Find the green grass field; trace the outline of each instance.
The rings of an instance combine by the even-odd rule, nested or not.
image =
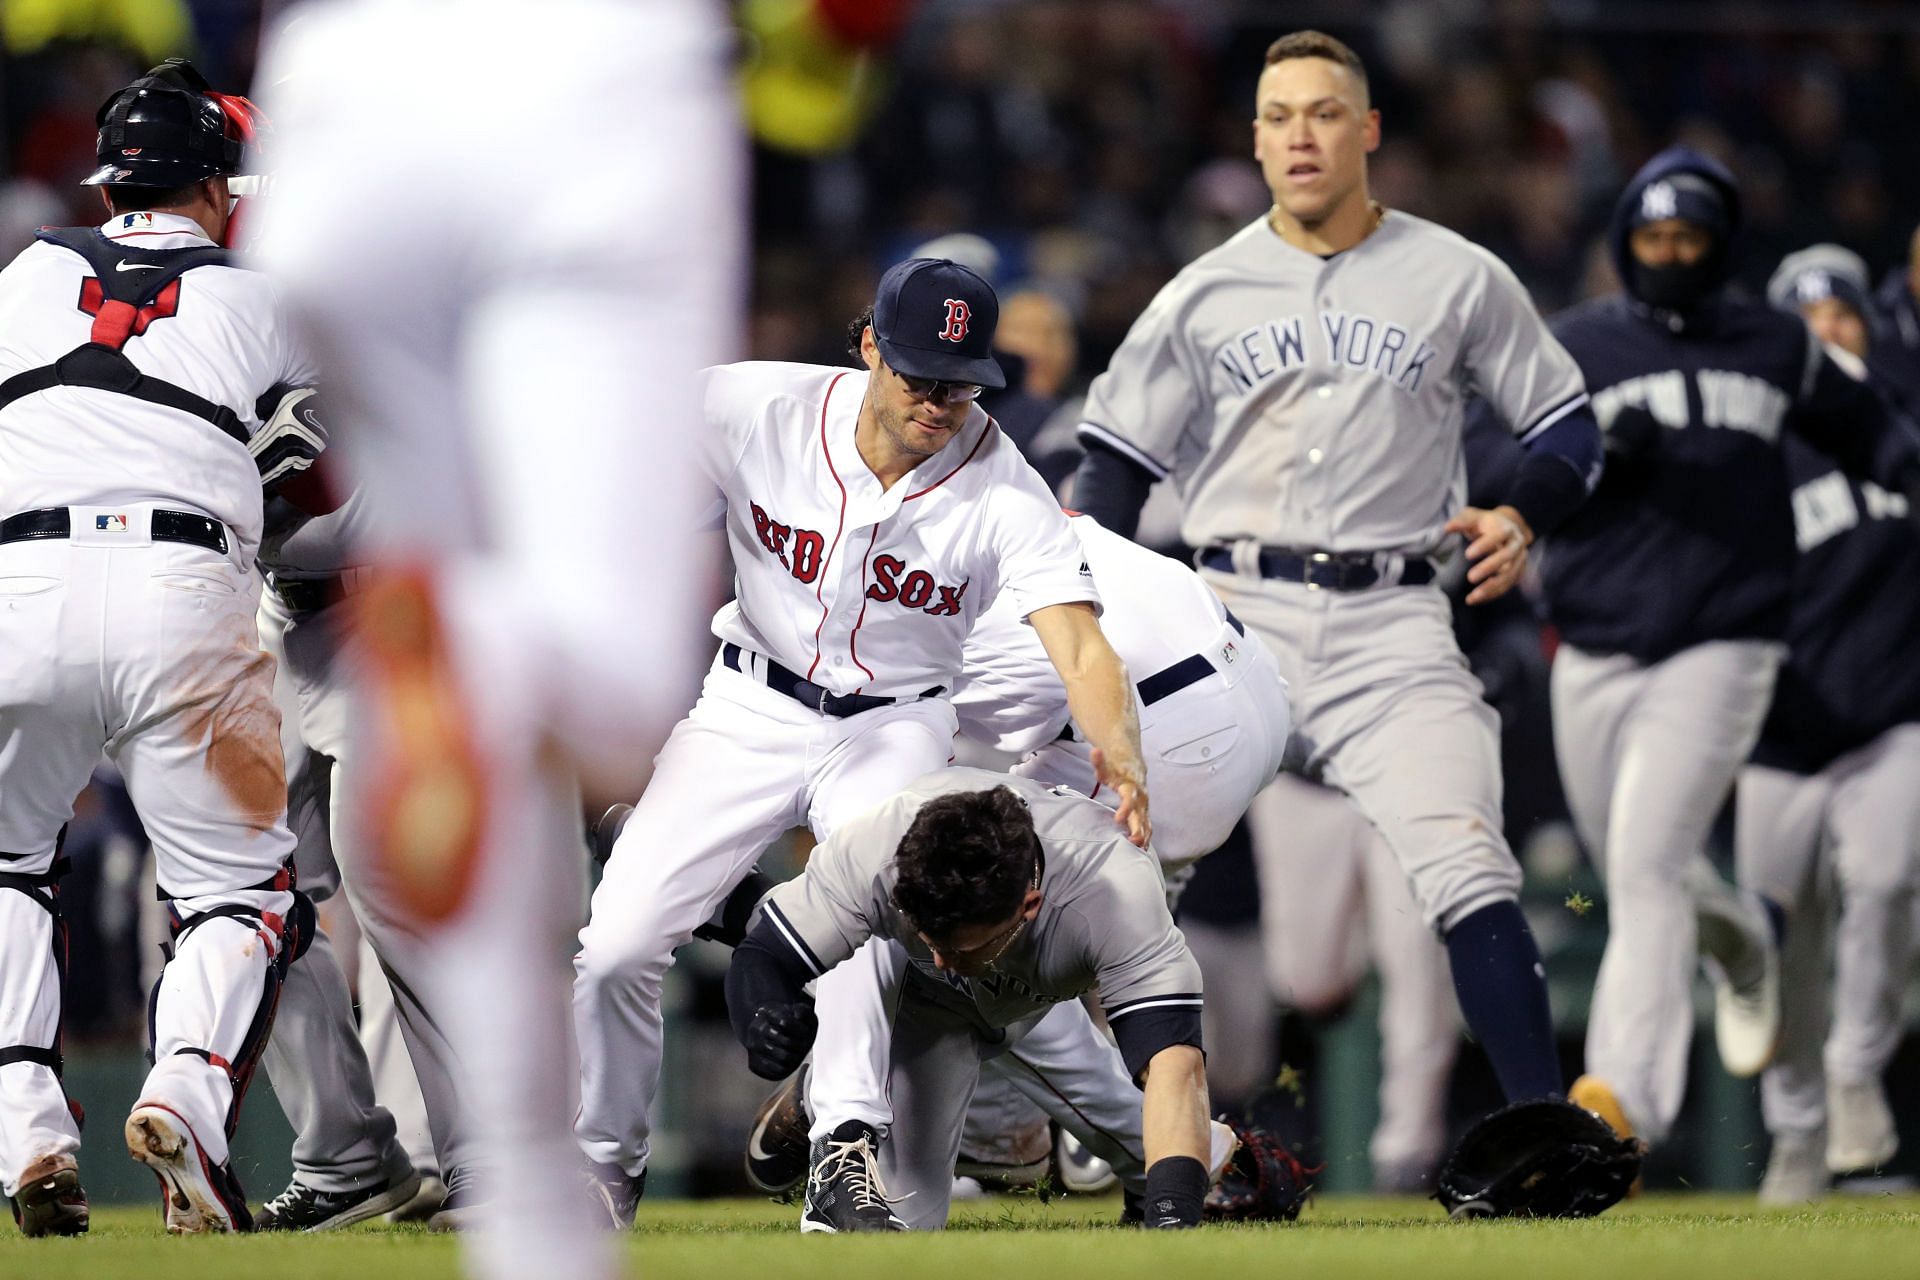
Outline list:
[[[1593,1221],[1451,1224],[1428,1201],[1325,1198],[1293,1225],[1220,1228],[1167,1236],[1117,1228],[1118,1200],[1005,1198],[956,1206],[954,1225],[944,1235],[844,1238],[798,1235],[796,1210],[761,1201],[646,1203],[627,1245],[629,1274],[655,1280],[861,1280],[865,1277],[919,1280],[1002,1280],[1030,1276],[1141,1280],[1308,1278],[1315,1280],[1591,1277],[1595,1280],[1735,1280],[1920,1277],[1920,1196],[1839,1198],[1803,1211],[1761,1211],[1748,1196],[1646,1196]],[[160,1228],[157,1210],[100,1210],[90,1236],[73,1241],[0,1237],[0,1277],[10,1280],[166,1279],[410,1280],[457,1275],[455,1241],[417,1228],[363,1227],[323,1236],[168,1239]]]

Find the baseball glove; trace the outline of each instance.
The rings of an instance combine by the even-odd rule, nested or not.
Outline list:
[[[1512,1103],[1475,1124],[1441,1168],[1434,1196],[1454,1218],[1499,1217],[1587,1217],[1599,1214],[1625,1196],[1638,1175],[1646,1147],[1638,1140],[1620,1138],[1600,1117],[1562,1098]]]
[[[1240,1144],[1204,1201],[1204,1216],[1211,1221],[1295,1221],[1312,1188],[1312,1178],[1321,1168],[1307,1169],[1279,1139],[1264,1129],[1235,1126],[1234,1131]]]

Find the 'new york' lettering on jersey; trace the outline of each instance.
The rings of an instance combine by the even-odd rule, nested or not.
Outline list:
[[[1464,402],[1470,391],[1488,399],[1516,436],[1527,438],[1585,402],[1585,386],[1573,359],[1543,328],[1522,285],[1496,257],[1452,232],[1414,216],[1390,210],[1373,235],[1326,259],[1288,245],[1262,217],[1179,273],[1143,312],[1089,394],[1081,435],[1124,454],[1157,476],[1177,476],[1184,496],[1183,540],[1200,547],[1250,538],[1265,544],[1341,551],[1429,553],[1443,543],[1443,524],[1466,501],[1462,437]]]
[[[984,411],[977,408],[946,447],[885,491],[859,454],[854,433],[868,378],[866,371],[770,362],[748,362],[705,370],[703,457],[728,506],[726,527],[735,567],[735,599],[714,617],[714,634],[772,659],[837,694],[904,695],[952,684],[960,670],[962,645],[976,618],[1005,590],[1016,599],[1023,617],[1039,607],[1099,599],[1074,537],[1050,491]]]

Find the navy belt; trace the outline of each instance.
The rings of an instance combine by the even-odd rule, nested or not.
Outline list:
[[[769,658],[761,657],[765,667],[764,683],[770,688],[822,714],[843,718],[918,698],[938,696],[946,691],[938,686],[908,697],[890,697],[856,694],[839,695],[807,680]],[[743,663],[743,648],[730,642],[722,645],[723,664],[737,672],[752,674]]]
[[[182,543],[201,547],[224,555],[228,553],[228,543],[224,526],[211,518],[184,512],[156,509],[150,515],[149,531],[152,541]],[[71,515],[66,507],[28,510],[0,520],[0,544],[39,539],[65,539],[71,537]]]
[[[1302,583],[1319,588],[1341,591],[1355,591],[1371,588],[1380,582],[1381,576],[1372,553],[1299,552],[1283,549],[1262,547],[1258,563],[1261,577]],[[1404,565],[1398,585],[1422,585],[1433,581],[1436,575],[1432,563],[1422,558],[1410,558]],[[1215,546],[1200,552],[1199,562],[1202,567],[1228,573],[1236,572],[1231,548]]]
[[[1192,685],[1214,673],[1216,668],[1205,654],[1193,654],[1138,682],[1137,687],[1142,707],[1150,706]],[[1225,620],[1240,635],[1245,636],[1245,627],[1230,610],[1225,610]],[[1056,740],[1073,740],[1076,734],[1070,719]]]

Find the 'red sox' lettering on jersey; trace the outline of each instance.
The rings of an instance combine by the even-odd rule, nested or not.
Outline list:
[[[767,657],[835,694],[903,695],[951,685],[960,669],[962,644],[978,616],[1005,592],[1015,598],[1018,618],[1047,605],[1100,599],[1054,496],[984,411],[976,410],[948,446],[885,490],[859,453],[854,434],[869,375],[864,371],[749,361],[704,373],[707,471],[728,502],[727,530],[735,571],[735,598],[713,621],[718,638]]]
[[[921,609],[932,616],[960,616],[961,603],[970,582],[963,582],[957,587],[937,584],[932,575],[921,569],[908,570],[906,562],[895,556],[882,554],[873,561],[874,583],[867,588],[865,595],[868,600],[883,603],[897,601],[906,608]],[[930,603],[938,592],[938,603]]]

